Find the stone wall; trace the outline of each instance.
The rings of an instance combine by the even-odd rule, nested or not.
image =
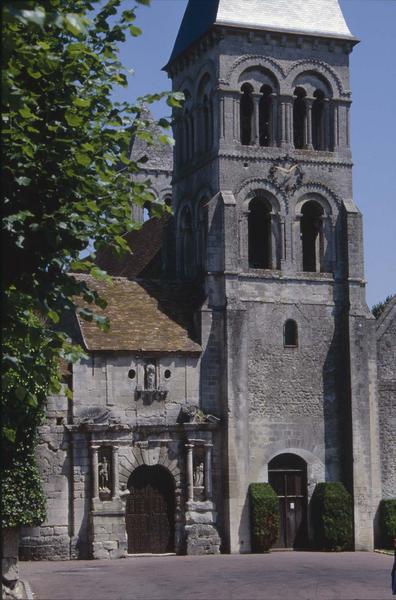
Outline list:
[[[379,319],[377,327],[378,386],[378,396],[380,427],[381,469],[382,477],[382,498],[396,498],[396,374],[396,297],[389,304]]]
[[[65,395],[49,396],[47,403],[47,419],[45,425],[39,428],[38,435],[38,444],[36,450],[37,460],[41,476],[44,493],[46,497],[46,520],[39,526],[32,528],[21,528],[20,556],[22,560],[62,560],[70,558],[70,530],[69,513],[71,498],[72,480],[70,435],[65,428],[68,420],[68,401]]]

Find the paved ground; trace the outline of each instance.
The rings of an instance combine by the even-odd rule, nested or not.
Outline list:
[[[300,552],[274,552],[267,555],[232,555],[192,557],[146,557],[109,561],[28,562],[20,563],[21,576],[29,581],[36,598],[41,600],[253,600],[383,600],[392,598],[390,588],[390,574],[393,557],[375,553],[322,553]]]

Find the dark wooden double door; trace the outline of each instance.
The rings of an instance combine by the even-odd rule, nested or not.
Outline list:
[[[151,553],[165,553],[174,551],[174,489],[172,477],[164,468],[157,466],[149,467],[144,466],[136,468],[128,483],[130,494],[127,499],[126,506],[126,525],[128,541],[128,554]]]
[[[283,548],[305,548],[307,544],[307,488],[306,465],[305,461],[296,455],[288,454],[283,454],[273,459],[269,464],[269,482],[277,494],[279,502],[280,516],[280,532],[278,541],[274,547]]]

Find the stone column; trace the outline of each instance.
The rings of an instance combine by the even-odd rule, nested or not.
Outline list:
[[[193,501],[194,497],[193,469],[193,452],[194,444],[186,444],[185,446],[187,450],[187,501]]]
[[[339,148],[339,115],[338,104],[333,104],[333,137],[334,151],[337,151]]]
[[[271,95],[271,137],[270,146],[278,146],[278,107],[277,94],[273,93]]]
[[[253,94],[253,101],[254,105],[253,112],[253,123],[252,140],[252,144],[259,146],[260,144],[260,102],[261,96],[257,94]]]
[[[323,114],[323,128],[322,133],[323,147],[322,149],[327,151],[331,150],[330,133],[330,110],[329,99],[325,97],[324,101]]]
[[[213,444],[208,442],[205,446],[205,469],[204,478],[205,488],[206,500],[212,500],[212,454]]]
[[[92,459],[92,500],[99,500],[99,489],[98,468],[98,455],[99,445],[91,445]]]
[[[119,496],[119,468],[118,453],[119,447],[115,445],[115,446],[112,447],[112,461],[113,483],[113,490],[112,499],[118,498]]]
[[[278,224],[279,222],[277,213],[271,211],[271,216],[270,239],[270,248],[271,254],[270,269],[278,269],[278,263],[277,259],[278,253],[278,228],[279,230]]]
[[[306,102],[305,127],[305,134],[304,147],[307,149],[313,149],[312,138],[312,109],[313,99],[307,97]]]
[[[280,109],[281,114],[280,115],[280,129],[281,127],[280,136],[280,142],[282,147],[286,146],[288,142],[287,127],[287,105],[286,98],[282,96],[281,100]]]

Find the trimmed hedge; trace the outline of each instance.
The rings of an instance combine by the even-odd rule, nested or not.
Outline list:
[[[386,499],[381,500],[380,505],[380,522],[381,536],[386,548],[393,548],[393,539],[396,538],[396,498],[392,499]]]
[[[351,495],[346,489],[342,483],[337,482],[331,483],[317,483],[311,502],[311,511],[314,528],[314,535],[316,544],[318,548],[328,550],[347,550],[353,548],[353,504]]]
[[[279,509],[279,503],[277,495],[269,483],[252,483],[249,487],[250,511],[252,546],[252,551],[257,553],[268,552],[273,545],[277,541],[279,534],[279,524],[280,520]]]

